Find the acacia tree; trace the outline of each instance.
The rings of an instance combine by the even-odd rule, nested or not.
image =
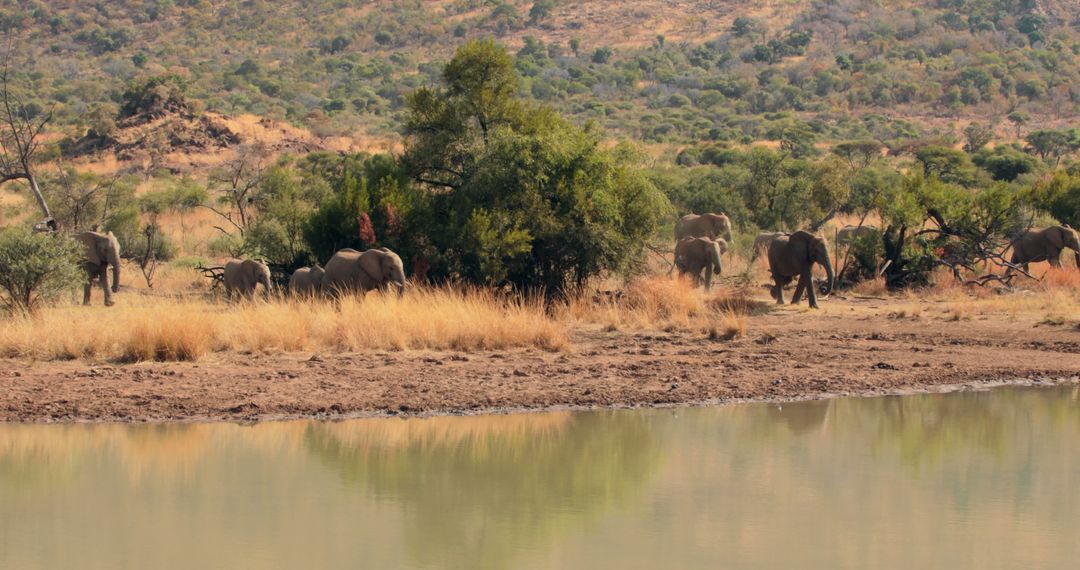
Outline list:
[[[44,217],[39,229],[56,230],[56,224],[34,173],[33,160],[41,145],[40,136],[52,116],[51,110],[43,111],[36,106],[26,102],[15,89],[11,67],[11,40],[9,36],[0,71],[0,184],[15,180],[26,180]]]

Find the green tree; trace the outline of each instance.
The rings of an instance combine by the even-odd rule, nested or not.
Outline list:
[[[979,167],[989,172],[994,180],[1010,182],[1014,181],[1022,175],[1038,171],[1041,166],[1039,160],[1023,151],[1016,145],[1000,145],[991,149],[982,149],[972,157],[974,163]]]
[[[0,305],[8,312],[27,313],[39,310],[43,305],[56,301],[83,281],[86,277],[80,266],[82,258],[82,248],[73,240],[58,236],[42,234],[20,229],[8,229],[0,231]]]
[[[442,87],[420,89],[409,97],[406,121],[406,147],[402,163],[417,182],[428,189],[433,214],[428,220],[427,237],[441,254],[441,273],[477,282],[518,287],[558,295],[600,273],[629,269],[670,209],[665,198],[641,172],[631,166],[637,158],[624,146],[604,150],[597,135],[575,127],[550,109],[528,105],[517,96],[518,81],[512,57],[492,40],[470,42],[460,49],[444,70]]]
[[[936,176],[944,182],[971,186],[977,182],[977,171],[970,157],[965,153],[952,148],[938,145],[931,145],[915,150],[916,161],[920,166],[924,177]]]
[[[1053,159],[1055,165],[1059,162],[1061,157],[1070,151],[1070,139],[1069,134],[1064,131],[1052,129],[1042,129],[1031,132],[1024,138],[1031,152],[1037,154],[1044,160]]]
[[[987,125],[983,125],[976,123],[971,123],[963,131],[965,139],[964,151],[972,154],[979,151],[993,140],[993,128]]]
[[[1058,172],[1051,179],[1043,181],[1035,185],[1031,192],[1033,202],[1036,207],[1047,212],[1056,219],[1073,227],[1080,227],[1080,173]]]
[[[1009,114],[1007,118],[1013,124],[1016,131],[1016,138],[1020,138],[1022,133],[1022,129],[1030,122],[1031,118],[1029,114],[1023,111],[1016,111]]]

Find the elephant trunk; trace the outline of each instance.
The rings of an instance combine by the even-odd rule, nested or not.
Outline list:
[[[407,285],[407,281],[403,270],[395,267],[391,276],[391,281],[398,287],[398,298],[403,296]]]

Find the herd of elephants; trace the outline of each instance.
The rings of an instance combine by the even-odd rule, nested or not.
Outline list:
[[[290,278],[288,288],[291,294],[308,297],[352,291],[365,292],[376,289],[387,291],[393,286],[401,296],[408,285],[401,258],[388,248],[364,250],[343,249],[334,254],[325,267],[307,267],[296,270]],[[827,274],[824,295],[833,289],[835,276],[826,239],[806,231],[789,232],[762,232],[754,242],[754,257],[765,251],[774,283],[770,294],[780,304],[784,303],[783,288],[797,277],[798,282],[791,302],[797,304],[806,293],[811,307],[817,307],[817,298],[812,278],[813,264],[819,264]],[[679,219],[675,228],[675,256],[672,271],[678,269],[680,274],[692,276],[695,283],[710,288],[713,276],[722,273],[722,257],[733,239],[730,218],[723,213],[687,214]],[[113,305],[112,294],[120,289],[120,245],[111,232],[84,231],[76,234],[76,238],[85,248],[84,268],[88,277],[84,286],[84,304],[90,304],[91,289],[96,281],[100,283],[107,305]],[[1027,230],[1013,241],[1011,263],[1027,270],[1028,263],[1046,261],[1060,267],[1060,255],[1065,248],[1073,250],[1080,269],[1080,248],[1077,231],[1066,225]],[[228,297],[253,297],[260,283],[267,293],[272,289],[271,271],[265,263],[250,259],[232,259],[225,264],[222,279]],[[847,226],[837,233],[837,245],[849,244],[858,237],[879,231],[871,226]],[[108,275],[110,266],[113,277],[110,289]]]

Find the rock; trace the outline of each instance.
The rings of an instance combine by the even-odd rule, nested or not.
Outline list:
[[[319,355],[315,354],[308,359],[308,362],[324,362],[324,359]]]

